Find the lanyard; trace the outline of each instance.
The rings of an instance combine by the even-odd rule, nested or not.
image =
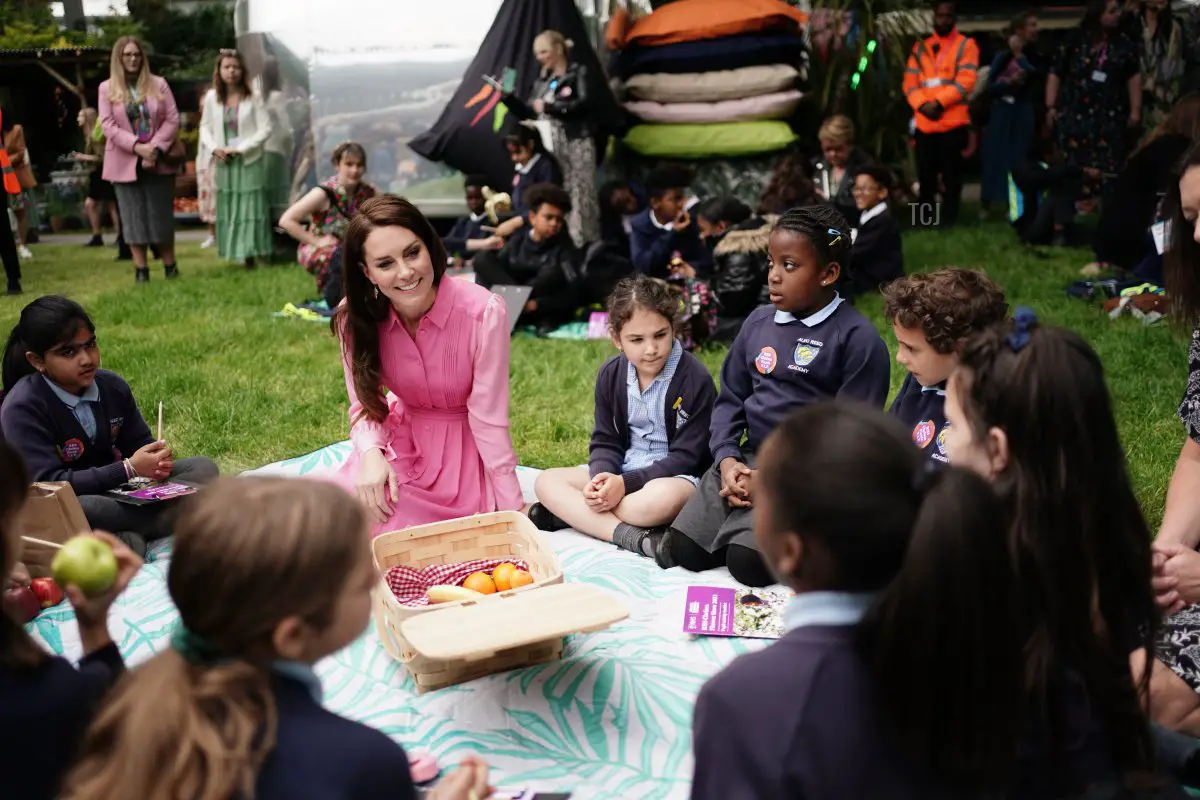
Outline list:
[[[1096,68],[1099,70],[1103,70],[1105,64],[1107,59],[1108,51],[1108,43],[1106,40],[1098,49],[1099,51],[1099,56],[1096,62]],[[1092,52],[1095,53],[1097,48],[1092,47]]]

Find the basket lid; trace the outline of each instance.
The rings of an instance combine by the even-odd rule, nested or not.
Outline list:
[[[400,631],[414,651],[428,658],[442,660],[477,660],[487,658],[499,651],[555,639],[574,633],[602,630],[628,617],[629,609],[609,593],[588,584],[573,583],[544,586],[527,591],[490,596],[442,610],[413,616],[401,624]]]

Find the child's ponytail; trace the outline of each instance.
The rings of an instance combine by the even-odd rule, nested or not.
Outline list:
[[[26,356],[27,349],[21,334],[21,327],[18,323],[13,328],[8,337],[3,356],[2,375],[2,385],[4,394],[10,391],[20,379],[34,371]]]
[[[947,782],[969,789],[993,788],[1010,775],[1023,729],[1024,668],[1018,597],[1007,545],[1008,517],[988,483],[974,474],[952,467],[916,476],[914,485],[923,496],[901,571],[878,598],[859,628],[859,645],[874,679],[877,702],[897,748]]]
[[[87,750],[70,777],[63,800],[100,800],[104,798],[169,796],[211,800],[253,796],[259,768],[275,743],[275,707],[266,670],[241,660],[194,664],[173,647],[153,658],[135,672],[126,676],[89,729]],[[115,751],[136,756],[136,769],[109,754]]]

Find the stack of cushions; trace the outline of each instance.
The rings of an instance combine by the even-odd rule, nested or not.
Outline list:
[[[754,155],[784,149],[798,138],[785,120],[792,117],[803,95],[796,88],[804,47],[802,27],[808,17],[782,0],[678,0],[646,16],[619,32],[610,28],[608,35],[623,45],[615,69],[624,82],[627,111],[642,121],[627,132],[624,143],[640,155],[656,158],[699,159]],[[717,63],[723,68],[717,72],[710,69]]]

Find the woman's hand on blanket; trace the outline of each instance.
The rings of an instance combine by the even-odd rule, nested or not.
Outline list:
[[[371,448],[363,457],[358,476],[356,493],[374,521],[380,523],[386,522],[392,514],[392,504],[398,501],[398,484],[396,474],[381,450]]]
[[[1200,602],[1200,553],[1188,548],[1172,544],[1157,544],[1153,545],[1153,573],[1152,584],[1157,604],[1169,614],[1174,614],[1186,607]]]
[[[427,796],[428,800],[485,800],[493,795],[494,789],[488,783],[488,766],[483,760],[473,756],[468,756],[461,763],[459,767],[444,778]]]

